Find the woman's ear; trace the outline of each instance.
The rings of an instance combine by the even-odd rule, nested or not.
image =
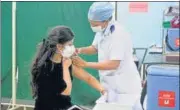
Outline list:
[[[63,50],[63,46],[61,44],[57,44],[57,46],[56,44],[57,50]]]

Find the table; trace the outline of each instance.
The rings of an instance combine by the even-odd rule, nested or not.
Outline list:
[[[147,54],[145,57],[145,58],[142,64],[143,66],[143,81],[145,79],[145,75],[147,75],[146,71],[146,67],[150,65],[161,64],[177,65],[179,65],[180,63],[179,61],[175,62],[166,61],[166,57],[162,54]]]

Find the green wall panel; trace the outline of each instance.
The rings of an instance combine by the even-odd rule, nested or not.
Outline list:
[[[48,30],[57,25],[66,25],[72,28],[75,34],[75,46],[79,47],[83,46],[87,46],[91,44],[94,37],[94,32],[93,34],[88,23],[87,15],[89,7],[91,4],[91,2],[18,2],[17,5],[17,65],[19,69],[19,80],[17,92],[17,98],[22,99],[31,99],[31,92],[29,84],[30,78],[30,65],[34,56],[36,49],[37,44],[42,41],[43,37],[47,37]],[[81,104],[88,104],[93,103],[95,99],[99,96],[99,93],[95,90],[85,83],[76,79],[75,79],[73,83],[72,99],[74,103]],[[94,61],[98,60],[96,55],[94,56],[81,56],[85,59],[89,61]],[[97,71],[88,68],[88,72],[95,76],[97,79],[98,75]]]
[[[1,95],[2,97],[6,97],[10,98],[11,97],[12,85],[12,74],[11,76],[12,70],[11,72],[12,68],[12,7],[11,9],[12,5],[11,2],[1,2],[1,27],[2,25],[1,32],[1,58],[2,56],[1,61]]]

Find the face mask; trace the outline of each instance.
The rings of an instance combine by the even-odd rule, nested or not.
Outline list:
[[[100,26],[93,27],[91,26],[92,31],[95,32],[101,32],[105,29],[100,28],[102,27]]]
[[[72,46],[65,46],[64,50],[62,52],[62,56],[66,58],[70,58],[74,53],[75,52],[75,48],[72,44]]]

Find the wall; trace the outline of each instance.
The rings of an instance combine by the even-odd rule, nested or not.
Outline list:
[[[2,25],[1,32],[2,32],[1,36],[1,48],[2,46],[1,53],[1,71],[1,96],[7,97],[9,98],[11,97],[12,79],[12,71],[11,73],[12,67],[12,21],[11,17],[12,19],[11,9],[12,11],[11,4],[12,6],[11,2],[1,2],[1,27]]]
[[[156,44],[161,46],[162,42],[162,24],[163,12],[167,7],[171,5],[178,4],[178,2],[148,2],[149,7],[148,8],[148,12],[146,13],[129,13],[129,3],[131,2],[118,2],[118,11],[117,9],[118,15],[118,21],[124,26],[128,29],[132,36],[133,42],[134,47],[148,47],[153,44]]]

